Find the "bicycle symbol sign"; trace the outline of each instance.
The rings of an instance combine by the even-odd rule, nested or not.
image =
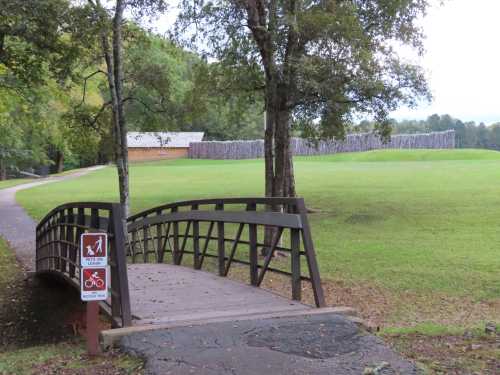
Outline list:
[[[81,237],[81,267],[105,267],[107,264],[107,233],[84,233]]]
[[[108,296],[108,278],[107,271],[108,241],[106,233],[85,233],[81,235],[80,246],[80,260],[81,266],[80,270],[81,278],[80,282],[81,290],[81,299],[84,301],[91,301],[106,300]]]
[[[107,290],[108,290],[107,281],[107,267],[86,267],[81,269],[81,299],[85,301],[106,300],[108,295]]]

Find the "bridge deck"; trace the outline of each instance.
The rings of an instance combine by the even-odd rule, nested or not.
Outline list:
[[[230,280],[204,271],[198,271],[185,267],[166,264],[136,264],[128,266],[128,272],[132,313],[135,325],[173,323],[183,321],[196,321],[220,317],[240,317],[261,314],[309,310],[311,307],[298,302],[288,300],[266,290]]]

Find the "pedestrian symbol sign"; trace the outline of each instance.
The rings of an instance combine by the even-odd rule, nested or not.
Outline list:
[[[107,257],[108,253],[107,248],[107,233],[84,233],[81,237],[81,267],[106,267],[108,262],[107,261]]]
[[[91,301],[106,300],[108,296],[107,273],[107,267],[86,267],[81,269],[81,299],[84,301]]]

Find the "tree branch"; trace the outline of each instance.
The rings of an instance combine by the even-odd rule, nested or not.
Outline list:
[[[78,107],[82,106],[85,102],[86,97],[87,85],[87,81],[94,76],[100,73],[105,75],[106,77],[106,72],[105,72],[101,70],[97,70],[84,78],[83,93],[81,102],[76,106]]]
[[[166,109],[158,110],[153,109],[146,103],[142,100],[136,97],[129,96],[129,97],[124,98],[122,102],[124,103],[128,101],[134,101],[138,102],[144,106],[147,110],[153,113],[166,113],[168,112]],[[162,100],[163,102],[163,97]]]
[[[96,126],[100,116],[104,113],[104,111],[108,106],[112,104],[111,101],[108,101],[103,104],[97,113],[92,120],[87,125],[89,126],[97,132],[100,132],[100,130],[98,126]]]

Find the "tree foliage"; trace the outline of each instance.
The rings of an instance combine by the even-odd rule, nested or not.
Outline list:
[[[417,18],[426,12],[427,0],[270,0],[183,0],[177,31],[186,44],[207,54],[237,76],[235,89],[261,91],[267,115],[265,143],[266,177],[266,196],[291,196],[295,194],[291,156],[289,150],[290,129],[292,124],[310,139],[342,137],[354,113],[370,113],[381,126],[376,130],[383,135],[389,134],[387,114],[401,104],[414,105],[416,98],[429,95],[425,79],[420,67],[406,62],[399,57],[395,45],[408,45],[422,51],[422,34],[417,24]]]

